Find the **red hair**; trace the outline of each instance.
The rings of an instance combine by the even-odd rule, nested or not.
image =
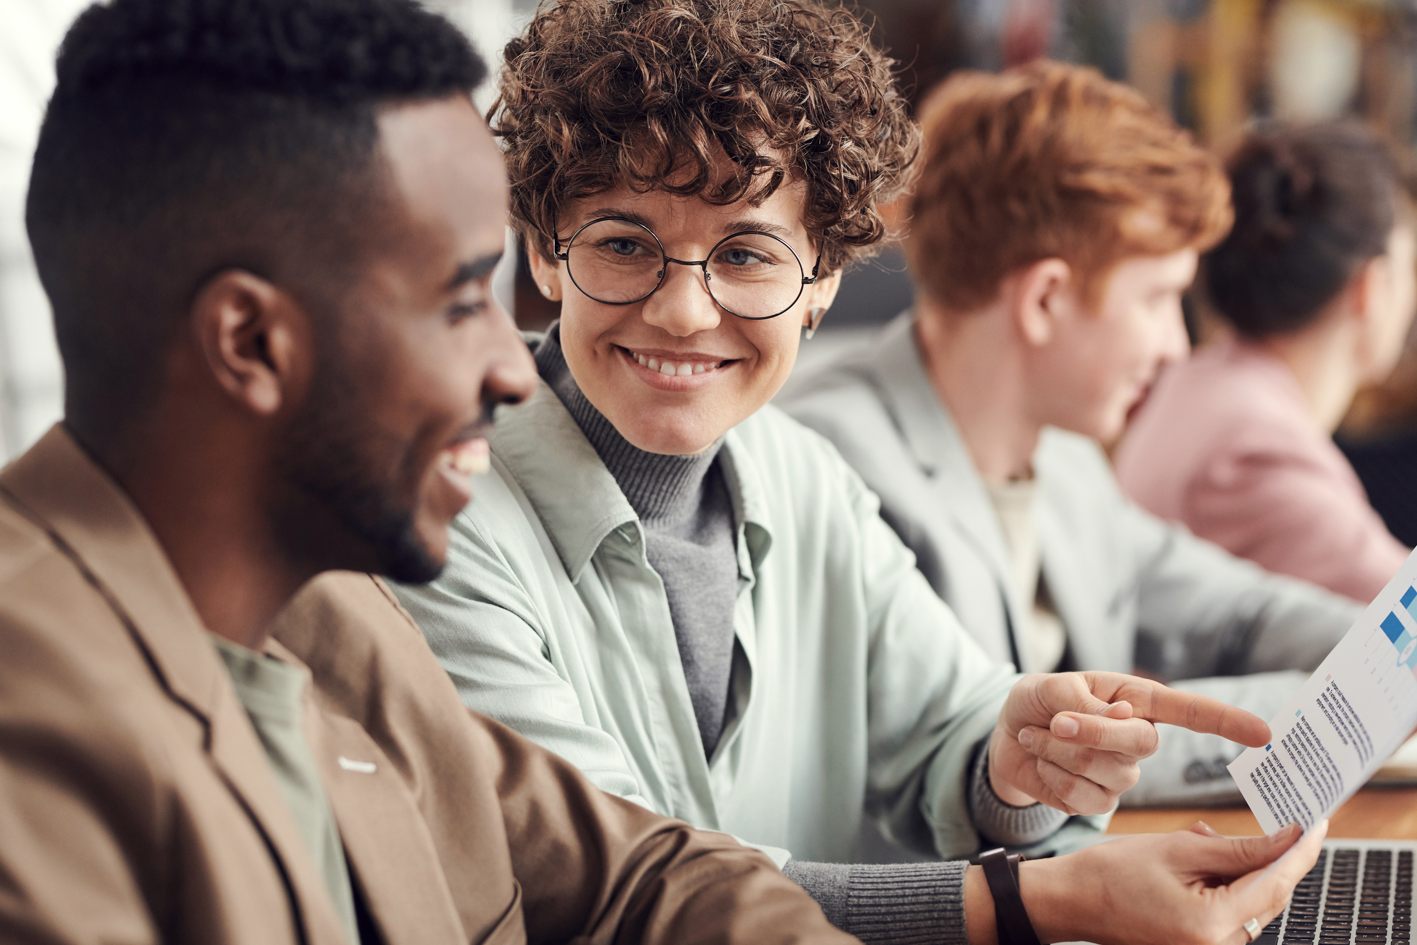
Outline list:
[[[923,147],[916,186],[910,201],[911,221],[906,250],[916,284],[926,296],[950,311],[971,311],[993,300],[1007,275],[1044,258],[1062,258],[1078,273],[1084,298],[1095,300],[1113,265],[1130,256],[1166,254],[1190,247],[1202,251],[1217,243],[1231,226],[1229,185],[1218,160],[1195,143],[1191,136],[1131,88],[1108,80],[1093,69],[1052,62],[1037,62],[1000,74],[961,72],[942,83],[920,106]]]

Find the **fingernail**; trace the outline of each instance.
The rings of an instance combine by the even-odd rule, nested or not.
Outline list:
[[[1019,732],[1017,737],[1020,745],[1027,750],[1031,750],[1035,742],[1035,735],[1030,729],[1024,729]]]
[[[1282,828],[1270,837],[1276,843],[1286,842],[1292,839],[1302,829],[1296,824],[1289,824]]]
[[[1061,737],[1068,738],[1076,736],[1080,730],[1078,721],[1070,717],[1063,716],[1054,718],[1052,725],[1052,729],[1054,733]]]

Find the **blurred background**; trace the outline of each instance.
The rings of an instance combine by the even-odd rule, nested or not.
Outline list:
[[[900,63],[903,81],[913,101],[953,69],[998,69],[1043,56],[1093,64],[1110,77],[1131,83],[1194,131],[1202,141],[1223,151],[1254,117],[1313,119],[1355,113],[1409,147],[1417,143],[1417,0],[857,0],[874,21],[877,38]],[[35,278],[23,227],[23,203],[33,146],[44,102],[53,84],[53,55],[67,26],[89,0],[5,0],[0,42],[0,460],[19,453],[60,415],[61,377],[44,297]],[[1412,525],[1389,524],[1409,545],[1417,540],[1417,502],[1407,500],[1405,468],[1417,458],[1417,358],[1410,355],[1391,381],[1360,398],[1340,437],[1380,509],[1412,505]],[[849,274],[816,352],[858,329],[885,322],[910,302],[900,254],[890,247],[880,258]],[[535,0],[427,0],[465,27],[490,62],[530,16]],[[519,268],[508,265],[500,276],[503,298],[526,327],[543,326],[552,315]]]

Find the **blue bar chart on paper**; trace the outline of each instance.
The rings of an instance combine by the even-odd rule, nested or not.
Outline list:
[[[1392,610],[1384,619],[1381,625],[1381,630],[1397,652],[1397,663],[1406,667],[1417,677],[1417,638],[1406,626],[1396,610]],[[1413,622],[1417,624],[1417,588],[1409,586],[1400,597],[1400,603]]]

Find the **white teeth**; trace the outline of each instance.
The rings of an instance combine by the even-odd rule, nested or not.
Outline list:
[[[671,376],[685,377],[698,374],[702,374],[719,367],[722,362],[677,362],[650,357],[630,352],[638,364],[664,376]]]
[[[469,476],[485,474],[490,468],[490,454],[484,441],[471,441],[444,453],[444,461],[450,470],[462,475]]]
[[[464,451],[459,453],[456,467],[459,472],[468,475],[478,475],[486,472],[489,467],[488,456]]]

